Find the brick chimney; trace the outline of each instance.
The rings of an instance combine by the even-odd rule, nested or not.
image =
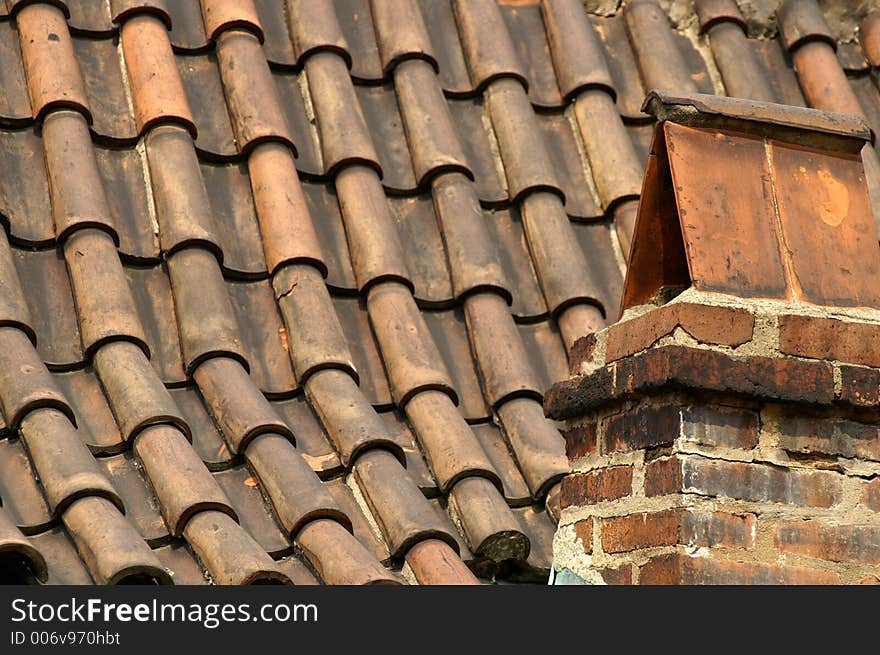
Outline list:
[[[651,92],[644,107],[658,119],[647,166],[618,324],[578,340],[571,349],[572,377],[555,385],[545,397],[546,415],[566,422],[565,436],[571,471],[561,485],[561,518],[553,547],[557,580],[632,584],[798,584],[880,583],[880,251],[859,152],[872,133],[860,117],[729,98]]]

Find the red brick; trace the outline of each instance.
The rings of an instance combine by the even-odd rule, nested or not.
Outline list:
[[[844,525],[834,526],[815,521],[791,521],[779,525],[775,532],[775,543],[777,548],[782,551],[835,562],[858,562],[870,564],[880,563],[880,527]]]
[[[860,407],[877,407],[880,403],[880,371],[873,369],[858,366],[840,365],[841,385],[840,400],[844,403]]]
[[[584,415],[617,399],[675,389],[732,393],[751,399],[800,402],[829,406],[835,401],[833,366],[825,361],[808,361],[786,357],[766,357],[760,356],[738,357],[707,349],[682,346],[663,346],[623,359],[601,368],[588,375],[579,376],[554,384],[545,396],[544,407],[547,416],[558,421]],[[841,365],[844,383],[843,403],[864,405],[878,404],[880,373],[871,369],[845,372]],[[864,397],[860,400],[854,398],[845,386],[850,378]],[[865,376],[864,371],[873,371],[873,376]],[[874,392],[869,391],[871,381],[874,385]]]
[[[680,510],[665,510],[657,512],[635,514],[619,517],[601,519],[601,538],[603,550],[609,553],[617,553],[653,547],[673,545],[679,541]]]
[[[754,545],[754,533],[755,517],[751,515],[742,516],[721,512],[702,512],[679,508],[674,509],[633,514],[619,517],[601,519],[601,537],[604,551],[610,553],[625,552],[646,548],[679,544],[706,547],[720,547],[747,549]]]
[[[876,426],[843,419],[800,416],[784,416],[779,420],[780,436],[780,445],[788,451],[807,453],[819,453],[860,459],[880,460],[880,434]]]
[[[876,512],[880,512],[880,477],[863,483],[862,490],[861,503],[868,508]]]
[[[604,440],[604,452],[608,453],[639,450],[672,443],[679,434],[681,411],[677,406],[663,406],[659,407],[641,407],[609,418],[606,422]]]
[[[596,337],[594,332],[587,335],[577,338],[572,345],[569,353],[570,371],[570,375],[578,375],[581,363],[592,359],[596,343]]]
[[[571,460],[584,457],[597,451],[598,442],[597,444],[596,423],[590,422],[562,430],[562,435],[565,441],[566,451],[567,457]]]
[[[671,334],[677,327],[681,327],[700,342],[735,346],[747,342],[753,337],[754,316],[744,309],[689,303],[675,303],[665,305],[635,318],[615,324],[609,329],[606,348],[606,361],[611,362],[646,349],[662,337]]]
[[[607,585],[633,585],[633,576],[632,565],[628,564],[624,564],[616,568],[607,568],[599,569],[599,573]]]
[[[674,553],[653,558],[640,568],[639,585],[829,585],[840,584],[839,576],[833,571],[795,566],[775,565],[753,562],[722,560],[709,557],[690,557],[681,553]]]
[[[632,481],[633,471],[631,466],[616,466],[584,473],[576,473],[570,474],[563,479],[561,490],[561,507],[585,505],[614,500],[630,495],[632,488]]]
[[[738,408],[727,407],[691,406],[682,410],[682,436],[693,442],[704,445],[748,449],[752,449],[757,446],[759,433],[759,421],[757,412]]]
[[[680,531],[680,543],[684,545],[690,545],[702,547],[719,547],[749,549],[754,546],[756,520],[754,514],[738,515],[721,512],[708,512],[684,511]]]
[[[880,325],[854,322],[822,317],[795,315],[783,315],[779,317],[780,341],[780,350],[785,353],[808,358],[840,361],[874,367],[880,367]]]
[[[592,551],[593,518],[588,518],[577,522],[573,525],[576,537],[582,542],[584,551],[586,554],[590,554]]]
[[[649,497],[672,494],[681,492],[682,486],[682,473],[681,460],[678,456],[650,461],[645,468],[645,479],[644,483],[645,495]]]
[[[707,496],[726,497],[757,502],[767,502],[816,507],[831,507],[842,499],[842,476],[836,472],[799,469],[790,469],[766,464],[737,462],[699,457],[681,457],[681,482],[680,491]]]

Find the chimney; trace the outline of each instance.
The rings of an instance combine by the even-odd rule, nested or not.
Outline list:
[[[821,584],[880,583],[880,249],[859,151],[873,136],[861,117],[744,100],[695,94],[684,96],[656,91],[647,96],[644,109],[658,118],[645,176],[618,323],[577,341],[571,349],[572,377],[555,385],[546,396],[545,411],[550,418],[566,421],[565,438],[571,471],[560,487],[561,518],[554,542],[556,580],[629,584]]]

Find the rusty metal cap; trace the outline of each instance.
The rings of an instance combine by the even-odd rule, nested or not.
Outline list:
[[[874,136],[864,117],[853,114],[840,113],[751,100],[695,93],[683,94],[654,89],[648,93],[641,110],[654,116],[660,121],[667,121],[693,127],[705,127],[734,130],[801,144],[850,152],[859,152],[866,142],[874,142]]]

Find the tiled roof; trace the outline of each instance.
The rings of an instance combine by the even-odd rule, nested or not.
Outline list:
[[[653,125],[640,106],[648,88],[721,93],[840,110],[862,107],[875,130],[880,124],[880,102],[868,62],[857,44],[836,44],[810,1],[781,16],[782,39],[749,39],[733,2],[698,2],[707,37],[674,29],[656,2],[634,0],[611,17],[588,16],[578,0],[495,2],[491,0],[99,0],[81,2],[7,0],[0,28],[0,276],[0,549],[31,562],[31,573],[52,583],[292,581],[296,583],[459,582],[492,579],[544,581],[549,571],[559,480],[568,468],[557,426],[542,416],[542,392],[567,374],[566,349],[573,340],[617,318],[624,262]],[[868,23],[865,46],[872,63],[880,63],[880,30]],[[801,86],[786,48],[795,48]]]

